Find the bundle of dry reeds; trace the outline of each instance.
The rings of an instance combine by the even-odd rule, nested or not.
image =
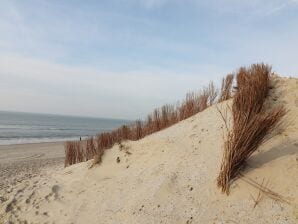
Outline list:
[[[88,139],[87,138],[86,147],[86,160],[89,160],[93,158],[97,151],[96,152],[96,147],[95,142],[93,137],[92,137]]]
[[[81,144],[81,141],[69,141],[65,143],[65,166],[71,165],[80,162],[85,161],[86,156],[84,152],[84,149]]]
[[[218,102],[222,102],[231,98],[232,97],[231,92],[232,85],[233,83],[234,75],[232,74],[228,74],[224,79],[223,77],[221,88],[221,92]]]
[[[235,93],[232,108],[233,127],[228,132],[224,146],[224,150],[220,173],[217,179],[217,184],[225,193],[229,193],[230,182],[237,176],[244,166],[247,160],[268,137],[277,126],[280,125],[281,118],[285,115],[285,111],[284,107],[277,107],[268,112],[264,107],[264,102],[269,90],[269,80],[271,72],[271,67],[263,64],[255,64],[247,69],[242,67],[237,74],[237,92]]]

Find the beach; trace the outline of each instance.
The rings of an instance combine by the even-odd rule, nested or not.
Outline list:
[[[298,224],[298,0],[266,1],[132,0],[75,1],[67,0],[0,0],[0,224]]]
[[[28,180],[33,177],[37,177],[42,176],[43,171],[49,169],[62,169],[64,166],[64,142],[55,142],[53,143],[39,143],[29,144],[7,145],[0,145],[0,191],[1,201],[5,200],[6,195],[14,190],[14,188],[17,184]]]

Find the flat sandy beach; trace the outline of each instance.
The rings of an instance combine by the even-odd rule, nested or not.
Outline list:
[[[0,148],[0,201],[6,200],[4,196],[12,190],[14,185],[30,178],[36,176],[42,175],[42,171],[46,168],[50,167],[56,169],[63,168],[64,164],[64,142],[55,142],[53,143],[41,143],[29,144],[7,145],[1,145]]]

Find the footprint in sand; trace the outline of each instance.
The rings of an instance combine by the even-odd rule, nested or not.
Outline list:
[[[193,217],[190,217],[186,222],[186,224],[191,224],[193,220]]]
[[[59,198],[59,194],[60,186],[58,185],[53,185],[50,193],[45,196],[45,198],[49,203],[53,195],[54,200],[60,199]]]
[[[58,192],[60,189],[59,185],[53,185],[52,190],[53,195],[54,193],[55,200],[58,199],[59,195]]]
[[[16,200],[14,197],[13,200],[9,203],[7,205],[5,211],[7,213],[12,212],[16,204]]]

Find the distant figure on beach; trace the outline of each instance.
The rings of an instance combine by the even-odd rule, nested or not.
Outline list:
[[[80,136],[80,140],[81,142],[81,138]]]

